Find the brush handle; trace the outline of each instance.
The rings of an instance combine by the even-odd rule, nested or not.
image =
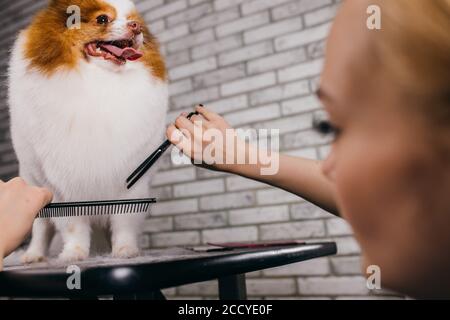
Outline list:
[[[164,153],[171,145],[171,142],[167,139],[161,146],[142,163],[127,179],[126,182],[128,184],[127,189],[129,189],[134,186],[134,184],[138,182],[142,177],[156,162]]]
[[[127,189],[131,189],[148,171],[159,159],[164,153],[172,144],[168,139],[162,145],[143,162],[126,180]],[[192,116],[200,114],[197,112],[191,112],[187,117],[190,120]]]

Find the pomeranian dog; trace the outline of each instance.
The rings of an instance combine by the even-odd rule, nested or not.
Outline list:
[[[28,28],[21,32],[12,50],[9,72],[9,97],[12,141],[19,161],[20,175],[30,184],[47,187],[54,192],[54,202],[148,198],[150,194],[150,178],[141,180],[131,191],[126,190],[124,184],[127,177],[144,158],[160,144],[164,131],[168,100],[168,88],[165,65],[156,40],[147,27],[130,0],[50,0],[48,7],[39,12]],[[49,243],[55,231],[60,232],[64,247],[58,258],[66,262],[82,260],[90,256],[92,228],[99,226],[109,232],[113,258],[127,258],[139,255],[138,238],[145,216],[122,216],[39,219],[35,221],[32,232],[32,240],[22,259],[25,264],[41,261],[47,256]],[[68,27],[69,8],[79,8],[80,17],[78,27]]]

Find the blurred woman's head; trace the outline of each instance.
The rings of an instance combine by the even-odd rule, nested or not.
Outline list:
[[[383,285],[416,296],[450,296],[450,170],[450,0],[345,0],[333,26],[328,43],[326,61],[319,95],[330,116],[330,120],[335,128],[336,138],[330,155],[324,165],[323,171],[334,182],[338,201],[342,214],[352,225],[363,250],[365,265],[377,265],[381,267]],[[376,3],[381,9],[381,30],[369,30],[367,7]]]

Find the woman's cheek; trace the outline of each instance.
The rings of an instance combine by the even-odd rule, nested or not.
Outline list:
[[[406,265],[411,265],[412,261],[420,260],[416,252],[420,244],[420,237],[416,237],[422,230],[423,220],[414,217],[414,213],[420,205],[421,192],[414,191],[422,180],[418,173],[424,170],[417,170],[412,159],[417,158],[405,145],[404,140],[391,135],[391,139],[368,140],[362,141],[354,140],[345,145],[341,143],[336,164],[336,177],[337,199],[342,215],[352,226],[356,238],[361,246],[364,259],[364,267],[375,265],[381,267],[383,286],[394,288],[401,288],[408,280],[402,268]]]
[[[361,246],[370,250],[375,247],[374,244],[381,238],[385,225],[389,223],[388,214],[385,207],[384,194],[386,190],[386,184],[390,184],[385,179],[385,173],[383,169],[388,161],[387,159],[380,159],[380,153],[383,149],[377,150],[379,146],[373,145],[369,145],[366,140],[349,140],[345,142],[342,140],[339,146],[339,150],[336,150],[335,180],[338,205],[341,211],[342,216],[350,223]]]

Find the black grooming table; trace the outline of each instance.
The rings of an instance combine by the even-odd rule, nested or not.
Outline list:
[[[337,251],[335,243],[311,243],[300,245],[253,249],[236,249],[232,250],[200,253],[191,249],[181,248],[145,251],[141,257],[128,260],[118,260],[107,257],[93,258],[76,264],[81,269],[81,290],[68,290],[67,281],[72,274],[67,274],[67,265],[61,265],[54,261],[27,266],[13,265],[6,265],[4,271],[0,273],[0,297],[55,298],[88,299],[95,299],[100,296],[112,296],[116,299],[146,299],[160,300],[164,298],[160,290],[177,286],[218,279],[219,283],[219,292],[221,300],[246,300],[245,273],[291,264],[325,256],[334,255]]]

